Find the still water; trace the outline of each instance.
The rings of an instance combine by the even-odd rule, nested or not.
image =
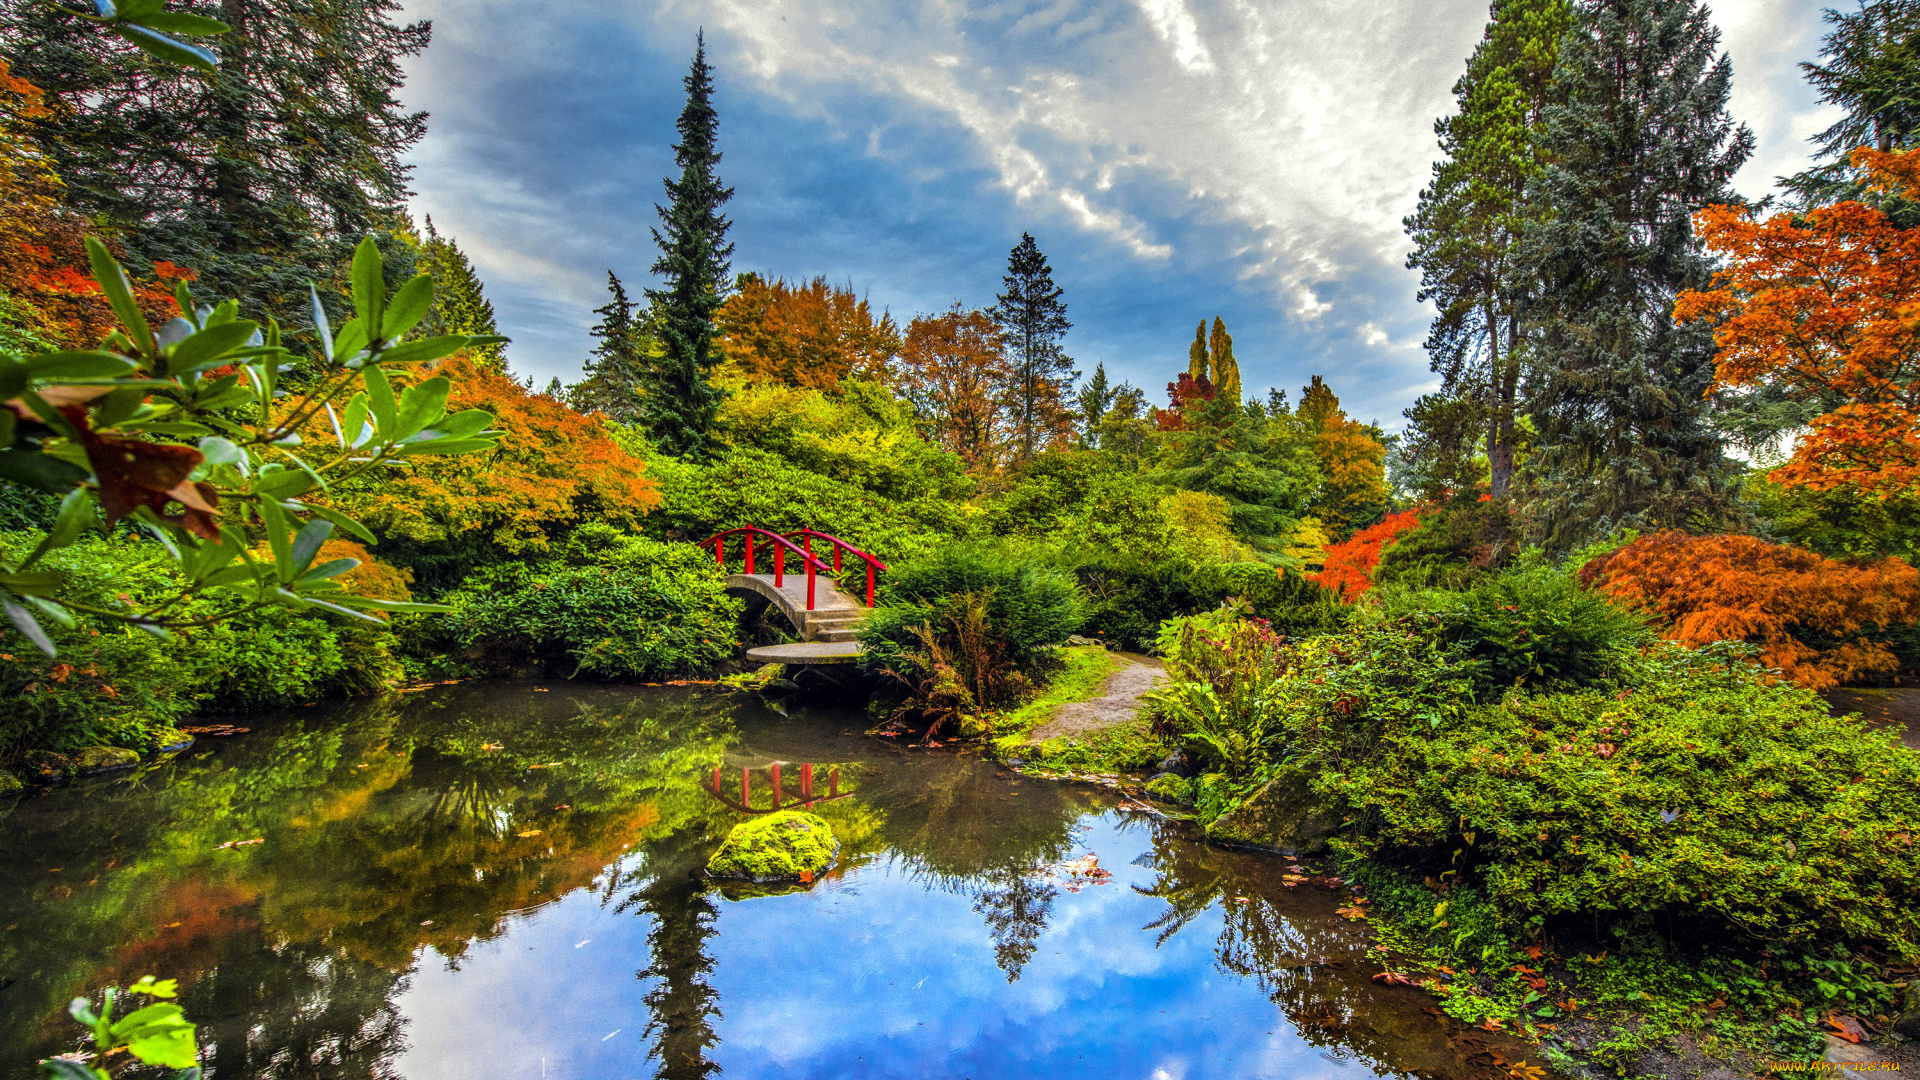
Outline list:
[[[1436,1016],[1424,994],[1371,981],[1360,931],[1335,915],[1335,892],[1282,885],[1277,858],[1220,850],[1100,789],[1023,779],[971,755],[912,752],[861,736],[863,715],[819,710],[773,711],[755,700],[694,689],[472,683],[254,721],[251,734],[208,740],[144,770],[0,804],[0,1080],[25,1080],[39,1057],[73,1048],[64,1005],[75,994],[149,975],[179,978],[213,1080],[274,1077],[435,1080],[666,1077],[1137,1078],[1496,1077],[1489,1052],[1525,1056]],[[844,843],[839,868],[803,892],[751,896],[710,887],[696,872],[745,806],[770,809],[776,762],[784,806],[807,797]]]

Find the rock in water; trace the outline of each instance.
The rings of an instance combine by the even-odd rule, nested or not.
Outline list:
[[[1304,777],[1283,773],[1207,826],[1206,831],[1209,838],[1225,844],[1270,849],[1297,854],[1316,854],[1323,851],[1343,820],[1340,810],[1311,792]]]
[[[137,767],[140,759],[137,753],[129,749],[105,746],[95,746],[81,749],[72,758],[74,770],[82,774],[88,774]]]
[[[710,877],[766,884],[793,882],[810,882],[834,866],[840,846],[827,821],[815,814],[797,811],[781,811],[752,819],[735,826],[706,866]]]

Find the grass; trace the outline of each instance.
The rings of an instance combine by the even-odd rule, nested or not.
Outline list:
[[[1062,650],[1064,667],[1041,695],[999,718],[990,748],[1001,759],[1019,758],[1030,767],[1045,771],[1080,771],[1117,772],[1148,767],[1166,752],[1164,744],[1149,731],[1150,723],[1143,715],[1116,726],[1077,735],[1052,738],[1036,743],[1030,733],[1045,724],[1061,706],[1097,698],[1108,677],[1126,666],[1127,661],[1099,646],[1077,646]]]

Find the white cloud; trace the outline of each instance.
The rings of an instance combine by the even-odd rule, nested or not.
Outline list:
[[[1175,60],[1183,68],[1192,73],[1207,73],[1214,71],[1214,65],[1208,50],[1200,41],[1198,27],[1193,15],[1182,0],[1139,0],[1139,6],[1162,41],[1172,48]]]

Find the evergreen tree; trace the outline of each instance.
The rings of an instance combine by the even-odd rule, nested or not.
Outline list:
[[[431,274],[435,286],[433,304],[414,332],[421,337],[448,335],[499,335],[493,307],[485,296],[483,284],[455,239],[438,234],[429,215],[424,222],[425,236],[419,245],[415,260],[416,272]],[[493,343],[470,347],[466,353],[479,364],[504,373],[506,366],[503,344]]]
[[[1115,391],[1107,378],[1103,362],[1096,365],[1095,372],[1077,392],[1076,398],[1079,426],[1079,444],[1084,448],[1097,448],[1097,430],[1101,421],[1112,407],[1115,399]]]
[[[714,315],[723,302],[733,245],[725,239],[730,222],[718,211],[734,192],[720,183],[714,171],[722,155],[716,150],[717,116],[711,102],[713,84],[702,35],[697,38],[696,54],[684,83],[688,98],[677,122],[676,162],[681,175],[665,182],[669,203],[657,209],[663,225],[652,233],[662,253],[651,269],[664,284],[646,292],[656,311],[662,354],[648,370],[641,402],[644,423],[656,444],[667,454],[698,458],[708,451],[723,393],[709,378],[722,357],[715,345]]]
[[[635,319],[635,307],[619,278],[609,269],[608,278],[609,302],[594,310],[601,320],[590,330],[597,343],[584,366],[584,379],[567,390],[568,403],[582,412],[597,411],[620,423],[633,423],[643,416],[644,385],[649,361],[647,345],[641,326]]]
[[[1713,267],[1694,237],[1691,214],[1707,205],[1739,202],[1728,182],[1752,151],[1753,135],[1726,113],[1732,67],[1718,49],[1719,34],[1697,0],[1585,0],[1563,45],[1555,72],[1556,102],[1547,109],[1543,146],[1551,163],[1532,191],[1540,216],[1526,225],[1520,270],[1540,283],[1526,311],[1539,334],[1525,391],[1538,428],[1524,508],[1533,536],[1560,550],[1623,527],[1660,528],[1732,513],[1728,463],[1709,425],[1704,394],[1710,384],[1715,350],[1709,327],[1674,324],[1671,307],[1678,290],[1708,287]]]
[[[404,153],[424,135],[426,116],[402,111],[394,95],[405,79],[401,61],[424,50],[431,34],[428,23],[396,24],[394,0],[309,0],[297,18],[260,0],[222,0],[207,10],[230,25],[230,32],[205,40],[221,59],[216,72],[204,73],[157,61],[52,4],[19,2],[0,9],[0,41],[14,72],[46,90],[59,105],[39,127],[42,146],[66,182],[65,204],[126,244],[129,262],[168,260],[197,270],[207,294],[232,295],[282,315],[306,310],[308,281],[334,278],[361,237],[372,231],[385,242],[407,227],[400,207],[407,192]],[[404,245],[385,243],[390,276],[401,281],[410,271]]]
[[[1013,368],[1011,391],[1012,446],[1015,463],[1025,462],[1072,429],[1072,416],[1063,403],[1067,387],[1077,375],[1059,340],[1072,325],[1067,319],[1062,289],[1054,283],[1048,263],[1030,234],[1025,234],[1010,253],[1008,271],[1003,280],[1004,289],[991,313],[1006,331]]]
[[[1216,315],[1208,345],[1208,359],[1210,374],[1216,397],[1236,405],[1240,404],[1242,390],[1240,372],[1233,350],[1232,337],[1227,333],[1222,319]]]
[[[1416,245],[1407,265],[1422,272],[1421,301],[1433,301],[1439,310],[1427,340],[1433,370],[1443,377],[1441,395],[1473,403],[1476,423],[1434,429],[1414,426],[1419,455],[1458,459],[1473,442],[1485,441],[1492,495],[1505,495],[1513,475],[1524,343],[1521,310],[1531,283],[1513,270],[1516,246],[1528,212],[1524,190],[1542,173],[1541,130],[1560,42],[1573,18],[1568,0],[1495,0],[1484,36],[1454,89],[1459,111],[1435,124],[1445,159],[1439,162],[1414,214],[1403,224]]]
[[[1206,333],[1206,324],[1204,318],[1197,326],[1194,340],[1190,346],[1187,373],[1190,379],[1196,384],[1204,382],[1211,386],[1211,366]]]
[[[1883,152],[1910,148],[1920,141],[1920,0],[1863,0],[1859,11],[1842,13],[1829,9],[1823,14],[1831,29],[1824,39],[1820,62],[1800,65],[1824,103],[1842,107],[1844,116],[1815,137],[1817,165],[1782,182],[1805,205],[1818,205],[1863,196],[1864,188],[1848,166],[1847,157],[1857,147],[1870,146]]]

